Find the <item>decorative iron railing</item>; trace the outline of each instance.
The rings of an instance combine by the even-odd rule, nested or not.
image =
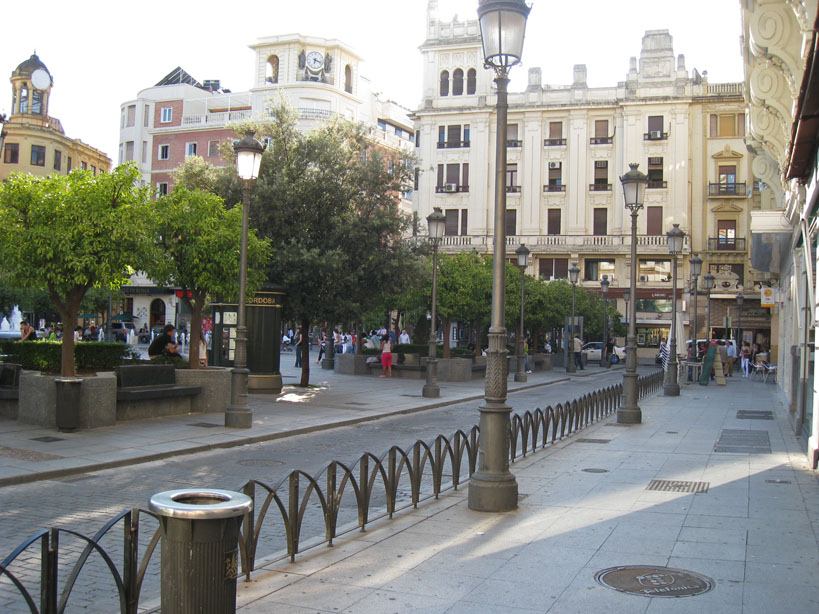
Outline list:
[[[295,560],[296,555],[325,542],[329,547],[338,536],[357,530],[365,530],[367,525],[442,494],[467,482],[478,466],[479,430],[476,425],[467,431],[458,430],[449,439],[440,434],[430,443],[418,440],[406,449],[395,445],[380,456],[367,452],[351,465],[332,460],[314,476],[296,469],[270,485],[258,480],[250,480],[239,489],[254,501],[254,511],[244,518],[239,544],[242,574],[248,579],[253,571],[282,559]],[[119,614],[136,614],[152,606],[139,602],[149,567],[160,565],[153,557],[160,538],[157,516],[146,509],[122,510],[90,538],[76,531],[56,527],[39,531],[21,544],[0,563],[0,589],[7,610],[40,614],[63,614],[87,565],[95,565],[95,578],[102,572],[114,587]],[[617,384],[560,404],[512,416],[510,424],[510,461],[514,462],[613,414],[619,408],[623,384]],[[640,399],[662,389],[664,371],[658,369],[637,379]],[[61,535],[75,539],[84,547],[59,549]],[[306,526],[321,526],[320,535],[301,537]],[[144,514],[152,518],[151,535],[144,532]],[[119,524],[123,532],[120,544],[113,537]],[[150,596],[157,606],[149,611],[158,611],[158,594]],[[270,554],[259,558],[260,545]],[[71,561],[61,561],[61,555],[77,557]],[[59,578],[61,569],[68,574],[62,583]],[[107,586],[97,588],[111,594]],[[121,557],[121,566],[113,560]],[[157,574],[151,574],[155,585]]]

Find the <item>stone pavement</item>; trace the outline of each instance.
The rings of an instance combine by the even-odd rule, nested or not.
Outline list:
[[[0,486],[50,479],[188,454],[258,442],[340,426],[349,425],[386,416],[419,411],[483,398],[483,379],[460,383],[441,381],[441,396],[437,399],[424,399],[421,394],[424,380],[340,375],[311,363],[311,388],[304,389],[294,386],[300,379],[300,370],[293,367],[293,353],[282,353],[282,372],[285,389],[282,395],[251,394],[247,403],[253,412],[253,427],[249,429],[229,429],[224,427],[224,413],[182,415],[165,418],[120,423],[114,426],[68,433],[0,419]],[[509,378],[509,391],[566,381],[568,377],[563,368],[530,374],[527,383],[515,383]],[[591,365],[575,377],[592,377],[603,370]]]
[[[772,384],[733,377],[723,386],[684,385],[680,398],[657,395],[642,400],[643,424],[617,428],[612,418],[512,465],[521,492],[518,510],[501,514],[475,513],[466,506],[467,487],[369,529],[297,557],[295,564],[279,563],[239,584],[240,614],[283,612],[294,614],[341,612],[350,614],[389,613],[507,614],[541,612],[550,614],[704,612],[756,614],[819,612],[819,475],[809,468],[800,442],[792,433],[779,390]],[[609,568],[633,565],[659,568],[633,574],[637,591],[651,591],[651,595],[621,593],[596,582],[596,574]],[[680,576],[674,569],[701,574],[704,588],[712,581],[711,590],[695,596],[679,596]]]

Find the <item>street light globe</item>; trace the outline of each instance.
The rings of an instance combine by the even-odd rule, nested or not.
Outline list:
[[[258,177],[264,147],[258,140],[253,137],[251,133],[247,133],[241,140],[234,141],[233,146],[236,157],[237,174],[243,181],[254,180]]]
[[[507,68],[518,64],[521,59],[527,18],[531,9],[523,0],[480,0],[477,11],[480,25],[485,64],[494,68]]]
[[[737,305],[742,308],[744,301],[744,295],[741,291],[737,296],[736,299]]]
[[[633,212],[643,208],[646,187],[648,182],[648,176],[638,170],[639,164],[635,163],[629,163],[630,171],[620,177],[625,199],[625,207]]]
[[[575,285],[578,281],[579,275],[580,270],[576,263],[573,263],[571,267],[568,270],[570,282]]]
[[[521,244],[516,250],[517,259],[517,263],[520,268],[526,268],[528,264],[528,257],[531,251],[524,245],[526,244]]]
[[[695,278],[700,276],[703,262],[701,258],[695,255],[689,260],[690,270],[690,275]]]
[[[679,228],[679,224],[673,224],[673,228],[667,232],[669,252],[674,255],[679,255],[683,250],[684,245],[685,233]]]
[[[703,278],[703,285],[705,289],[709,291],[713,289],[715,285],[715,278],[709,271]]]
[[[609,287],[609,284],[608,275],[603,275],[601,280],[600,283],[603,294],[606,294]]]
[[[433,212],[427,217],[427,221],[429,234],[429,238],[436,243],[444,236],[446,218],[440,207],[434,207]]]

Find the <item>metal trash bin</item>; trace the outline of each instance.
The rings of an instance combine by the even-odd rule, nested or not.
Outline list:
[[[76,431],[80,426],[80,408],[81,390],[83,378],[58,378],[54,380],[56,385],[56,413],[55,418],[57,430],[67,432]]]
[[[161,611],[165,614],[226,614],[235,612],[238,568],[238,536],[244,514],[252,512],[253,502],[248,496],[237,492],[213,489],[184,489],[161,492],[151,497],[149,507],[159,515],[162,539],[161,548]]]

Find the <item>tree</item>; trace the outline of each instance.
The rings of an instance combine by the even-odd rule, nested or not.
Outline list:
[[[134,268],[139,268],[146,255],[151,216],[147,189],[136,187],[140,175],[134,165],[124,165],[111,172],[94,176],[88,171],[77,170],[65,175],[57,174],[42,178],[16,173],[0,186],[0,258],[12,284],[22,287],[47,289],[65,327],[74,326],[81,304],[90,288],[103,286],[114,289],[127,282]],[[75,375],[73,335],[65,334],[62,345],[61,374],[67,376]]]
[[[473,326],[488,319],[491,309],[492,278],[491,259],[486,259],[473,252],[461,252],[455,255],[439,255],[438,298],[438,309],[445,341],[443,349],[444,358],[450,358],[449,338],[452,321],[458,319]]]
[[[182,289],[182,299],[191,311],[190,368],[199,368],[199,347],[202,313],[210,295],[236,299],[238,294],[242,210],[240,206],[228,210],[220,197],[200,190],[189,190],[178,185],[171,193],[157,200],[155,204],[154,249],[153,257],[144,270],[157,284],[177,286]],[[257,239],[255,231],[250,230],[248,236],[248,252],[247,287],[249,297],[259,288],[264,280],[264,267],[270,255],[269,242]]]
[[[363,127],[342,120],[326,123],[308,133],[298,131],[296,114],[283,103],[269,109],[271,122],[244,127],[270,140],[252,196],[253,221],[261,237],[270,238],[274,251],[267,273],[271,282],[286,288],[285,314],[299,323],[305,333],[312,322],[338,322],[359,319],[380,301],[382,293],[394,293],[410,280],[402,273],[415,256],[402,235],[410,222],[398,210],[399,196],[409,182],[409,166],[398,156],[379,149]],[[301,386],[309,384],[308,346],[304,343]]]

